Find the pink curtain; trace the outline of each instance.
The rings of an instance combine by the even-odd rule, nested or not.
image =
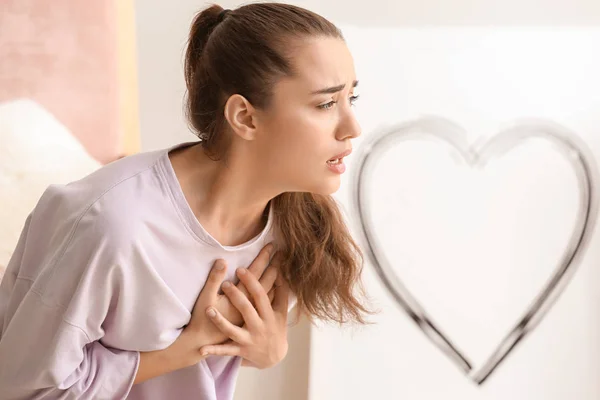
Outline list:
[[[0,5],[0,103],[18,98],[29,98],[38,102],[62,122],[82,143],[97,160],[104,163],[114,159],[123,153],[119,119],[118,50],[116,3],[111,1],[54,0],[50,1],[19,0],[1,0]]]

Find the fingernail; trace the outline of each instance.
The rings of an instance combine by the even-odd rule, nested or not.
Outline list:
[[[238,271],[239,274],[245,274],[247,272],[245,268],[239,268]]]
[[[214,309],[210,308],[207,312],[207,315],[210,317],[215,317],[216,315],[216,311]]]
[[[219,270],[223,270],[224,268],[224,264],[221,260],[221,262],[218,262],[216,266],[216,269]]]
[[[222,285],[223,288],[227,288],[231,286],[231,282],[227,281],[225,281]]]

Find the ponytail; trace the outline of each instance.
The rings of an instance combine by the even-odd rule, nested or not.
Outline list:
[[[195,17],[192,22],[189,35],[185,58],[185,71],[186,83],[188,87],[193,85],[193,80],[197,71],[201,64],[201,60],[210,35],[219,24],[221,22],[224,10],[220,5],[214,5],[198,13]]]
[[[348,322],[366,323],[362,315],[371,313],[358,299],[366,296],[360,278],[363,262],[363,257],[359,247],[351,237],[335,199],[331,196],[300,192],[284,192],[272,200],[279,240],[276,247],[280,254],[280,269],[298,299],[299,310],[303,311],[309,318],[334,321],[341,324]]]

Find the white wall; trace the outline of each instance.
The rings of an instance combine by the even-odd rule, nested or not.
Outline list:
[[[577,177],[562,151],[539,140],[514,149],[482,170],[474,170],[457,161],[456,152],[436,142],[423,140],[387,146],[387,152],[381,155],[365,189],[371,201],[370,211],[380,251],[393,266],[393,279],[400,279],[433,319],[478,369],[543,288],[566,250],[579,206]],[[567,127],[586,143],[597,160],[600,154],[600,29],[501,29],[497,28],[375,29],[345,27],[346,37],[357,62],[361,98],[356,110],[365,132],[355,145],[359,150],[382,124],[409,121],[426,114],[447,117],[465,129],[467,142],[478,143],[523,118],[543,119]],[[484,385],[477,387],[416,326],[390,296],[369,261],[365,273],[367,287],[381,313],[372,319],[377,324],[353,331],[322,327],[311,332],[310,400],[355,400],[367,398],[435,400],[443,398],[469,400],[561,400],[565,399],[594,400],[600,398],[600,271],[597,267],[600,256],[600,232],[596,233],[574,276],[541,323],[515,349]],[[355,188],[352,175],[345,175],[338,197],[351,213]],[[356,153],[349,159],[349,171],[356,172]],[[357,216],[351,214],[355,235],[360,234]]]
[[[487,26],[492,25],[547,25],[551,26],[562,25],[595,25],[600,21],[600,3],[594,0],[577,0],[573,1],[559,0],[507,0],[503,1],[493,0],[444,0],[398,1],[384,0],[362,1],[334,1],[305,0],[291,2],[318,12],[327,17],[348,24],[376,27],[471,25]]]

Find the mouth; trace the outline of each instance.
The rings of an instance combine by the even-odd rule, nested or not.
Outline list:
[[[330,165],[337,165],[343,163],[343,158],[339,158],[335,159],[332,159],[327,161],[327,164]]]
[[[345,157],[351,154],[352,150],[353,149],[349,149],[339,154],[328,160],[327,163],[329,165],[335,165],[342,164],[343,162],[344,157]]]

